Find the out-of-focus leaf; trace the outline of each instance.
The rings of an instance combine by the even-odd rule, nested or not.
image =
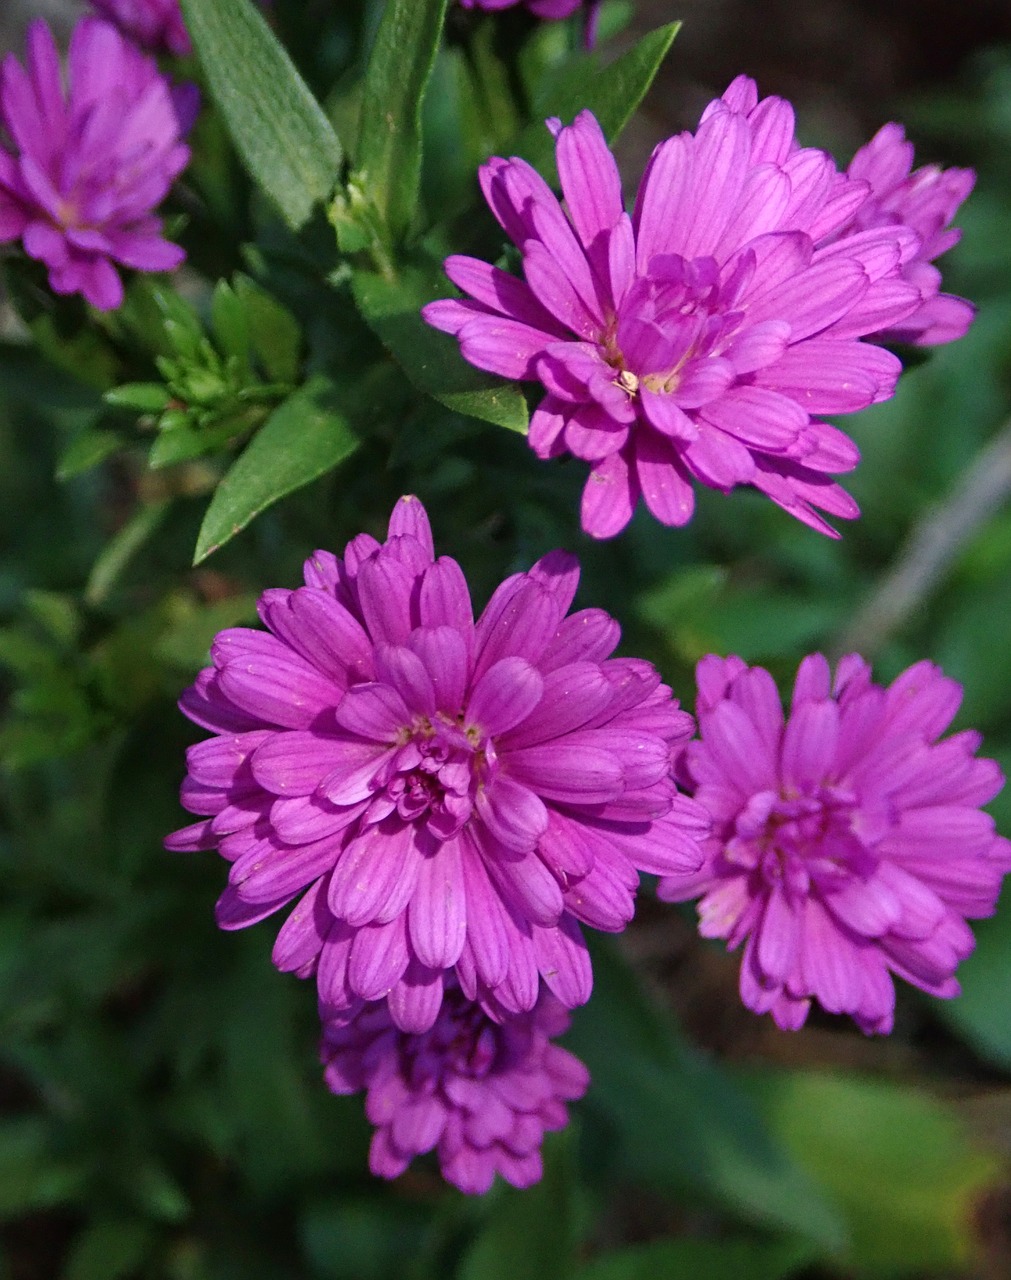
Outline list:
[[[307,222],[314,206],[327,198],[337,183],[343,148],[327,118],[252,0],[182,0],[183,14],[206,74],[209,87],[251,176],[275,203],[290,227],[297,230]]]
[[[1011,916],[1006,902],[993,919],[971,922],[976,938],[976,950],[959,967],[958,977],[963,986],[960,998],[938,1004],[935,1011],[970,1042],[979,1053],[1006,1068],[1011,1067]]]
[[[691,1051],[670,1022],[649,1002],[634,976],[613,947],[596,939],[593,948],[594,998],[576,1013],[566,1044],[589,1066],[593,1082],[584,1107],[599,1110],[610,1123],[608,1147],[601,1157],[613,1162],[613,1172],[627,1179],[716,1202],[746,1220],[790,1230],[829,1250],[840,1247],[846,1231],[834,1206],[768,1130],[753,1104],[724,1072]]]
[[[41,1117],[28,1116],[8,1120],[0,1126],[0,1217],[11,1217],[55,1205],[74,1198],[81,1192],[86,1181],[86,1171],[75,1163],[55,1155],[51,1148],[50,1128]]]
[[[256,621],[256,595],[247,593],[233,596],[200,608],[188,607],[178,621],[165,632],[155,646],[155,656],[164,662],[188,672],[195,672],[208,661],[210,645],[218,631],[228,627]]]
[[[810,1246],[793,1242],[770,1243],[741,1240],[710,1241],[678,1239],[657,1241],[603,1255],[579,1270],[576,1280],[783,1280],[813,1259]]]
[[[554,140],[542,121],[555,116],[568,124],[580,110],[588,109],[595,115],[610,142],[617,138],[645,95],[680,28],[680,22],[671,22],[647,34],[632,49],[601,70],[598,57],[578,60],[561,76],[554,79],[533,105],[534,122],[522,132],[512,145],[511,152],[522,156],[542,172],[549,181],[557,182],[554,155]]]
[[[424,304],[448,292],[439,266],[427,259],[419,265],[403,269],[393,281],[377,273],[358,271],[353,278],[354,295],[362,314],[405,371],[414,385],[455,411],[524,433],[529,423],[526,402],[516,385],[480,372],[461,358],[455,340],[425,324],[419,313]]]
[[[973,1208],[977,1199],[996,1177],[996,1160],[975,1148],[954,1115],[939,1101],[914,1088],[883,1082],[811,1072],[767,1072],[746,1076],[749,1089],[769,1123],[801,1165],[834,1194],[846,1214],[850,1238],[846,1265],[862,1277],[896,1277],[969,1268],[974,1256]]]
[[[423,1207],[389,1198],[343,1198],[314,1204],[305,1213],[300,1227],[303,1246],[312,1266],[313,1275],[325,1280],[382,1280],[405,1273],[415,1252],[421,1244],[428,1215]]]
[[[340,407],[332,382],[317,375],[279,406],[228,471],[215,492],[201,526],[194,559],[197,564],[237,534],[270,505],[337,466],[358,449],[361,440]]]
[[[157,531],[168,512],[170,505],[168,499],[140,507],[106,545],[93,566],[85,591],[85,597],[89,604],[96,605],[103,602],[114,588],[121,574],[131,559]]]
[[[421,162],[421,120],[423,101],[436,56],[448,0],[387,0],[369,61],[365,79],[356,162],[356,176],[394,238],[398,238],[409,226],[417,203]]]
[[[117,1280],[126,1275],[135,1273],[152,1243],[152,1232],[147,1224],[134,1220],[100,1219],[89,1226],[75,1239],[60,1280]]]
[[[167,407],[169,395],[162,383],[130,383],[121,385],[108,391],[103,398],[112,406],[133,410],[139,413],[159,413]]]
[[[488,1220],[464,1258],[458,1272],[458,1280],[515,1280],[519,1277],[549,1277],[553,1280],[565,1280],[573,1274],[575,1237],[574,1208],[575,1187],[571,1129],[547,1138],[544,1145],[545,1176],[532,1187],[520,1190],[503,1185],[491,1207]]]

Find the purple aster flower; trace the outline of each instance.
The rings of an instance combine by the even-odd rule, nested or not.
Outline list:
[[[639,870],[675,876],[696,871],[709,821],[700,805],[676,792],[670,766],[694,727],[650,663],[610,656],[620,636],[617,622],[597,608],[566,615],[578,583],[575,559],[556,551],[499,586],[476,624],[466,583],[455,560],[435,557],[428,520],[418,499],[404,497],[394,509],[385,544],[363,534],[348,544],[343,561],[321,551],[306,563],[304,588],[266,591],[259,608],[269,632],[230,628],[212,646],[213,663],[181,700],[184,713],[215,735],[190,749],[181,803],[204,819],[168,838],[171,850],[217,849],[233,866],[217,911],[220,925],[231,930],[262,920],[305,892],[278,935],[273,958],[280,969],[316,978],[326,1018],[388,996],[392,1018],[404,1031],[425,1031],[438,1016],[445,978],[455,973],[464,993],[497,1015],[529,1011],[537,999],[540,977],[569,1008],[588,999],[592,978],[579,923],[617,932],[631,919]]]
[[[180,138],[181,125],[169,86],[155,65],[106,22],[86,17],[75,26],[69,50],[66,91],[63,85],[59,55],[49,28],[40,20],[29,27],[27,70],[10,54],[0,68],[0,114],[15,148],[13,156],[0,145],[0,245],[20,239],[27,255],[46,264],[52,289],[59,294],[81,293],[94,307],[108,311],[122,304],[123,288],[117,265],[148,271],[172,271],[185,259],[184,250],[162,238],[162,223],[152,213],[188,161],[189,151]]]
[[[948,224],[973,188],[975,177],[973,170],[954,168],[943,170],[933,164],[913,171],[914,150],[900,125],[889,122],[855,155],[847,171],[851,177],[869,183],[871,195],[857,212],[850,230],[860,231],[885,225],[905,225],[917,233],[921,243],[915,255],[902,266],[902,278],[919,289],[921,305],[882,336],[923,346],[949,342],[963,336],[974,319],[975,307],[964,299],[940,292],[941,275],[931,262],[958,242],[962,233]]]
[[[859,339],[894,327],[921,305],[921,289],[902,274],[923,247],[916,229],[890,220],[853,230],[854,219],[871,194],[867,183],[841,173],[826,153],[796,145],[792,108],[780,98],[758,99],[754,82],[742,76],[705,111],[697,134],[683,133],[658,145],[645,172],[632,218],[624,210],[618,171],[596,119],[584,110],[568,128],[551,121],[566,212],[537,171],[521,159],[492,158],[481,170],[482,189],[499,223],[521,250],[525,281],[469,256],[447,258],[446,273],[470,299],[433,301],[422,312],[430,324],[457,336],[463,356],[478,367],[510,378],[540,380],[547,393],[531,419],[529,444],[544,459],[569,452],[591,464],[582,502],[582,527],[596,537],[610,537],[626,526],[640,497],[662,523],[682,526],[693,514],[695,482],[727,492],[739,484],[753,485],[806,524],[835,536],[815,508],[845,519],[859,514],[856,504],[830,477],[855,467],[859,452],[848,437],[815,416],[856,411],[891,396],[902,365],[893,354]]]
[[[367,1089],[366,1114],[376,1128],[368,1158],[373,1174],[392,1179],[405,1171],[414,1156],[436,1149],[444,1178],[466,1193],[481,1194],[489,1190],[496,1172],[516,1187],[528,1187],[542,1176],[540,1148],[545,1132],[563,1129],[568,1121],[566,1102],[581,1098],[589,1084],[589,1072],[577,1058],[551,1041],[566,1030],[570,1021],[564,1006],[546,990],[530,1012],[513,1016],[499,1024],[455,987],[447,991],[434,1026],[420,1035],[399,1031],[383,1001],[367,1005],[350,1023],[325,1025],[322,1047],[326,1083],[335,1094],[348,1094]]]
[[[183,20],[179,0],[89,0],[93,7],[119,28],[122,33],[147,50],[157,52],[163,49],[177,56],[184,56],[192,52],[192,44]]]
[[[1002,787],[1003,777],[995,761],[974,758],[981,736],[968,730],[939,741],[961,703],[961,687],[928,661],[913,665],[885,689],[871,682],[869,666],[857,654],[841,659],[833,684],[827,660],[815,654],[801,663],[787,721],[770,673],[734,658],[706,657],[698,666],[700,740],[690,746],[680,763],[715,822],[705,864],[691,883],[660,880],[659,896],[674,902],[702,895],[698,906],[702,936],[726,939],[731,949],[745,941],[740,977],[741,998],[755,1013],[771,1012],[780,1028],[801,1027],[814,998],[829,1012],[849,1014],[868,1035],[891,1030],[894,1005],[893,973],[939,998],[958,995],[955,967],[975,946],[966,918],[992,915],[1004,873],[1011,868],[1011,843],[995,834],[992,818],[979,810]]]

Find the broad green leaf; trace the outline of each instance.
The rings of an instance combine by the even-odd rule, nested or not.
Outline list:
[[[205,72],[209,88],[226,121],[237,148],[254,180],[276,204],[288,225],[296,231],[308,221],[314,205],[325,200],[337,184],[342,157],[342,147],[328,119],[252,0],[181,0],[185,19]]]
[[[612,946],[593,940],[594,991],[592,1001],[576,1013],[566,1044],[589,1066],[593,1082],[583,1107],[599,1112],[607,1123],[608,1140],[600,1158],[613,1165],[613,1173],[633,1182],[646,1182],[669,1192],[703,1198],[727,1208],[745,1220],[792,1231],[828,1249],[838,1248],[844,1238],[843,1223],[816,1185],[770,1133],[752,1103],[722,1070],[693,1052],[680,1038],[674,1026],[646,997],[634,975]]]
[[[193,563],[199,563],[242,530],[267,507],[337,466],[359,448],[360,439],[337,402],[333,385],[323,376],[316,376],[281,404],[250,442],[219,484],[202,523]]]
[[[529,423],[525,399],[515,384],[483,374],[462,359],[454,339],[429,327],[420,316],[420,308],[426,303],[449,292],[443,275],[437,263],[427,260],[417,266],[404,268],[393,281],[377,273],[360,271],[353,276],[354,296],[364,317],[402,367],[413,384],[457,412],[525,433]]]
[[[680,22],[671,22],[647,34],[631,49],[606,68],[599,69],[599,56],[579,60],[537,99],[533,108],[534,122],[523,130],[512,146],[512,152],[525,158],[551,181],[557,181],[554,158],[554,140],[542,121],[555,116],[568,124],[580,110],[588,109],[596,116],[608,140],[612,142],[618,137],[644,97],[680,28]]]
[[[421,165],[421,120],[423,101],[436,56],[448,0],[387,0],[369,61],[365,79],[356,162],[356,176],[394,239],[401,237],[410,224],[417,204]]]
[[[976,1246],[973,1223],[975,1204],[998,1175],[996,1159],[975,1148],[952,1112],[941,1102],[914,1088],[885,1082],[813,1072],[764,1072],[744,1076],[768,1123],[803,1167],[834,1195],[846,1214],[851,1242],[846,1257],[847,1267],[862,1277],[896,1277],[969,1269]]]
[[[541,1181],[522,1191],[503,1185],[492,1203],[488,1220],[463,1260],[457,1275],[458,1280],[516,1280],[520,1277],[549,1277],[553,1280],[565,1280],[573,1274],[575,1237],[573,1142],[571,1129],[548,1137],[544,1145],[544,1175]]]
[[[677,1239],[656,1241],[603,1255],[579,1270],[575,1280],[784,1280],[813,1259],[810,1246],[793,1242],[768,1243],[745,1240],[707,1240]]]

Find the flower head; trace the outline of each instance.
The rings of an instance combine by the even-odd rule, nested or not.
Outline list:
[[[327,1085],[338,1095],[367,1090],[366,1114],[376,1129],[370,1149],[370,1169],[377,1175],[391,1179],[403,1173],[414,1156],[436,1149],[444,1178],[466,1193],[479,1194],[488,1191],[496,1173],[518,1188],[538,1182],[542,1172],[540,1149],[544,1133],[564,1128],[568,1121],[566,1102],[582,1097],[589,1083],[589,1072],[575,1056],[551,1042],[568,1028],[569,1015],[557,999],[544,990],[533,1010],[497,1023],[455,987],[447,992],[435,1024],[421,1035],[399,1031],[383,1001],[368,1005],[350,1022],[325,1025],[322,1049]]]
[[[659,896],[674,901],[698,897],[702,936],[726,939],[731,948],[746,942],[739,976],[742,999],[755,1013],[770,1012],[781,1028],[802,1026],[813,998],[830,1012],[849,1014],[867,1034],[891,1030],[894,1006],[893,973],[937,997],[957,996],[956,967],[975,945],[965,919],[992,915],[1003,875],[1011,868],[1011,847],[979,808],[998,792],[1004,779],[995,761],[974,758],[980,735],[967,730],[939,741],[958,709],[962,688],[927,661],[912,666],[885,689],[871,682],[868,665],[855,654],[841,660],[834,681],[823,656],[814,654],[801,663],[787,720],[770,674],[737,658],[706,657],[698,667],[700,740],[690,746],[680,763],[715,822],[705,864],[692,883],[660,881]]]
[[[65,89],[56,45],[46,23],[37,20],[29,27],[27,70],[10,54],[0,68],[0,115],[14,145],[14,155],[0,146],[0,244],[20,239],[27,254],[46,264],[52,289],[59,294],[81,293],[93,306],[106,311],[122,304],[123,288],[116,266],[163,272],[178,267],[185,255],[182,249],[162,238],[162,222],[152,214],[190,158],[170,88],[155,64],[104,21],[85,17],[75,27],[69,51]]]
[[[306,563],[304,588],[265,592],[259,610],[269,632],[231,628],[219,634],[212,648],[213,662],[180,703],[186,715],[215,735],[190,749],[181,802],[205,819],[169,838],[170,849],[216,848],[233,866],[217,911],[221,927],[238,928],[266,917],[306,891],[278,935],[273,957],[281,969],[316,976],[326,1017],[387,997],[394,1022],[406,1031],[426,1031],[438,1015],[447,974],[496,1016],[531,1009],[541,980],[570,1008],[588,999],[592,980],[579,922],[616,932],[632,918],[638,869],[675,876],[698,868],[707,821],[699,805],[675,792],[671,761],[694,726],[646,661],[611,657],[620,629],[605,612],[591,608],[566,616],[579,579],[575,560],[557,551],[501,584],[476,623],[462,570],[448,557],[435,558],[428,520],[418,499],[404,497],[394,509],[385,544],[363,534],[349,543],[343,561],[321,551]]]
[[[692,517],[696,482],[724,491],[749,483],[816,530],[834,533],[814,508],[845,519],[859,514],[855,503],[830,477],[855,467],[859,454],[849,438],[816,416],[856,411],[891,395],[902,366],[894,355],[859,338],[895,327],[922,304],[921,290],[902,273],[923,249],[917,229],[891,219],[857,230],[853,220],[870,197],[869,183],[839,172],[828,154],[796,145],[792,108],[780,98],[758,99],[754,83],[742,76],[705,111],[697,134],[681,134],[658,145],[644,175],[632,218],[624,210],[618,170],[595,118],[584,110],[568,128],[551,121],[566,212],[537,171],[521,159],[491,159],[480,172],[485,197],[503,229],[521,249],[525,281],[471,257],[449,257],[445,272],[470,299],[431,302],[422,312],[429,323],[456,336],[467,361],[508,378],[540,380],[547,393],[531,420],[529,444],[544,459],[569,452],[591,464],[582,502],[582,526],[596,537],[612,536],[627,524],[641,496],[656,519],[680,526]]]
[[[881,336],[925,346],[952,341],[964,335],[975,316],[975,307],[964,299],[940,292],[941,275],[931,262],[958,242],[961,232],[948,224],[973,188],[975,176],[972,170],[955,168],[944,170],[932,165],[913,170],[914,151],[900,124],[888,123],[855,155],[848,169],[849,176],[869,184],[872,194],[856,213],[851,230],[858,231],[888,225],[905,225],[918,234],[921,243],[915,255],[902,266],[902,278],[919,289],[921,305]]]
[[[191,52],[192,46],[181,12],[179,0],[90,0],[92,6],[130,38],[146,50],[157,52],[163,49],[177,56],[185,56]]]

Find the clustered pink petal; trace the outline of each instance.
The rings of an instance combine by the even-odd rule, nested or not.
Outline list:
[[[546,990],[531,1011],[497,1023],[455,987],[448,990],[434,1025],[422,1034],[405,1033],[396,1026],[384,1001],[369,1004],[348,1024],[325,1024],[322,1048],[326,1083],[335,1094],[348,1094],[366,1090],[366,1115],[376,1129],[369,1154],[372,1173],[391,1179],[402,1174],[415,1156],[435,1149],[444,1178],[468,1194],[487,1193],[497,1173],[517,1188],[530,1186],[542,1177],[541,1145],[545,1131],[561,1130],[568,1122],[567,1103],[583,1096],[589,1084],[589,1072],[577,1058],[551,1041],[566,1030],[570,1019],[563,1005]]]
[[[82,18],[71,38],[65,88],[59,57],[50,29],[39,20],[29,27],[27,69],[9,54],[0,69],[0,117],[14,145],[13,154],[0,145],[0,244],[21,240],[26,254],[46,264],[51,287],[58,294],[81,293],[94,307],[108,311],[122,304],[123,288],[117,265],[147,271],[172,271],[185,259],[182,248],[163,239],[161,221],[152,213],[189,160],[174,94],[154,63],[102,19]]]
[[[945,170],[933,165],[913,170],[914,151],[900,124],[888,123],[855,155],[847,171],[851,177],[869,183],[870,196],[857,212],[850,230],[857,231],[888,225],[906,225],[921,238],[917,252],[902,266],[902,278],[919,289],[920,305],[880,337],[926,346],[949,342],[965,335],[975,315],[975,307],[964,299],[940,292],[941,274],[931,263],[960,240],[960,231],[948,225],[975,185],[973,170],[954,168]]]
[[[860,339],[896,329],[924,306],[924,220],[876,217],[866,228],[854,222],[873,194],[870,182],[840,172],[826,153],[796,144],[792,108],[776,96],[759,101],[754,82],[741,76],[705,111],[698,131],[672,137],[655,148],[630,218],[624,208],[618,170],[596,119],[585,110],[567,127],[551,120],[565,210],[540,175],[522,159],[492,158],[480,171],[484,194],[498,222],[522,252],[524,281],[469,256],[447,258],[446,274],[469,298],[432,302],[422,312],[428,323],[457,337],[463,356],[474,365],[503,377],[540,381],[547,393],[531,419],[529,443],[542,459],[570,453],[591,465],[582,500],[582,527],[596,537],[610,537],[624,529],[641,497],[653,515],[667,525],[683,525],[692,517],[696,482],[726,492],[738,485],[754,486],[803,522],[836,536],[816,509],[846,519],[859,514],[855,503],[831,477],[855,467],[859,454],[851,439],[816,415],[850,413],[892,396],[902,366],[894,354]]]
[[[180,57],[188,55],[192,50],[192,44],[183,20],[179,0],[90,0],[91,4],[109,21],[115,24],[123,34],[151,52],[165,51]]]
[[[755,1013],[771,1012],[780,1028],[801,1027],[813,998],[830,1012],[851,1015],[865,1033],[886,1033],[893,1027],[894,974],[937,997],[952,997],[960,992],[954,970],[975,944],[965,919],[992,915],[1003,876],[1011,867],[1011,843],[995,833],[992,818],[979,810],[1004,784],[996,762],[975,757],[981,737],[968,730],[940,740],[961,703],[961,687],[928,661],[913,665],[885,689],[872,682],[868,665],[857,654],[841,659],[834,678],[822,655],[811,655],[799,667],[788,719],[769,672],[735,658],[706,657],[698,666],[700,739],[682,756],[681,767],[715,822],[704,865],[692,882],[661,880],[658,893],[669,902],[702,897],[698,905],[702,936],[726,939],[731,949],[745,942],[740,975],[741,998]]]
[[[557,551],[501,584],[476,623],[463,573],[452,558],[435,558],[428,518],[417,498],[403,498],[394,509],[384,544],[363,533],[348,545],[343,560],[321,551],[305,564],[305,587],[265,592],[259,610],[268,631],[226,629],[213,642],[212,662],[180,702],[185,714],[215,735],[190,749],[181,803],[204,819],[168,838],[169,849],[216,849],[233,865],[217,918],[229,930],[259,921],[304,894],[278,934],[273,958],[280,969],[316,978],[324,1017],[349,1017],[366,1001],[388,999],[392,1019],[402,1030],[419,1033],[434,1025],[448,978],[497,1018],[533,1009],[541,979],[570,1008],[588,999],[593,976],[579,923],[618,932],[632,919],[639,870],[676,877],[697,871],[708,820],[700,805],[676,792],[671,765],[695,728],[649,662],[610,656],[620,636],[616,621],[599,609],[568,614],[579,576],[575,559]]]

